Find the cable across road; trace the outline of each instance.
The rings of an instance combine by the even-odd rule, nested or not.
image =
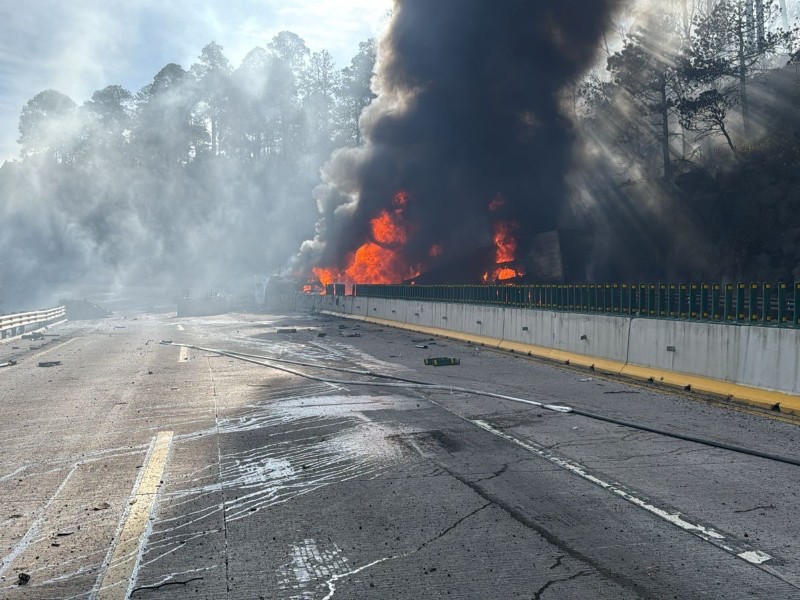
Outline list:
[[[374,371],[333,366],[320,363],[293,360],[221,349],[210,348],[189,344],[176,343],[171,341],[162,341],[161,344],[207,352],[266,367],[318,382],[342,385],[373,386],[455,392],[504,400],[528,405],[562,414],[573,414],[594,420],[601,421],[715,448],[800,467],[800,459],[760,451],[745,447],[662,429],[643,424],[607,416],[568,406],[556,404],[550,404],[488,391],[428,382]],[[386,381],[364,381],[324,378],[282,365],[291,365],[356,375]]]

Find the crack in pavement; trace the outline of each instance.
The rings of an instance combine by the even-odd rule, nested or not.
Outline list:
[[[329,591],[323,600],[328,600],[333,597],[336,591],[336,582],[342,579],[356,574],[366,569],[386,561],[407,558],[419,552],[431,544],[441,539],[454,530],[465,521],[494,503],[490,501],[455,521],[453,524],[435,536],[427,540],[413,550],[397,555],[390,556],[382,558],[345,573],[335,575],[326,581]]]
[[[513,519],[525,527],[537,533],[548,543],[564,552],[570,557],[589,566],[596,572],[605,578],[618,584],[632,591],[640,597],[647,597],[648,591],[638,583],[626,576],[605,568],[590,557],[572,547],[542,526],[535,522],[523,513],[521,509],[512,506],[487,490],[474,481],[469,480],[439,463],[435,463],[452,477],[474,491],[478,495],[502,510]]]
[[[493,474],[483,478],[475,480],[476,483],[481,482],[488,481],[495,478],[500,476],[506,472],[509,467],[509,463],[507,462],[502,465],[500,469],[493,473]]]
[[[533,600],[541,600],[542,596],[546,590],[557,583],[566,582],[571,581],[580,577],[594,574],[594,570],[584,570],[565,578],[557,579],[550,580],[547,582],[534,593]]]

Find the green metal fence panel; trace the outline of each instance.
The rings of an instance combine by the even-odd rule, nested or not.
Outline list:
[[[760,318],[760,315],[758,309],[758,293],[759,285],[756,283],[751,283],[749,287],[748,302],[748,322],[752,323]]]
[[[734,309],[733,304],[734,290],[734,286],[731,284],[726,284],[724,287],[724,304],[723,315],[725,321],[729,321],[734,320]]]
[[[745,298],[746,284],[741,282],[736,285],[735,308],[735,320],[738,322],[744,322],[745,320],[749,320],[747,316],[747,307]]]
[[[761,324],[771,324],[775,319],[775,315],[773,311],[772,300],[772,295],[773,289],[771,283],[764,283],[762,287],[761,300],[762,311],[761,316]]]
[[[787,304],[788,296],[788,285],[784,282],[780,282],[777,287],[777,320],[779,325],[786,325],[789,321],[789,313]]]
[[[330,284],[325,286],[325,291],[334,296],[343,296],[351,289],[353,296],[441,302],[486,304],[503,306],[655,318],[672,318],[791,327],[800,327],[800,283],[740,283],[734,284],[620,284],[616,283],[602,284],[450,285],[410,285]]]

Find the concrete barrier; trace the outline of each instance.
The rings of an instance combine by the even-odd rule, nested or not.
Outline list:
[[[445,336],[501,349],[550,359],[604,371],[718,394],[776,410],[800,415],[800,330],[783,328],[579,314],[507,307],[360,297],[321,297],[313,301],[314,309],[440,336]]]

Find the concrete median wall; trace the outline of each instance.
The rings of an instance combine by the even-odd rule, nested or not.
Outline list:
[[[333,312],[361,319],[375,319],[415,330],[464,339],[512,351],[541,356],[639,377],[656,378],[666,382],[699,388],[705,379],[789,395],[800,395],[800,331],[794,329],[578,314],[506,307],[354,297],[309,296],[302,307]],[[707,390],[741,397],[740,391],[728,394],[725,387],[706,386]]]

